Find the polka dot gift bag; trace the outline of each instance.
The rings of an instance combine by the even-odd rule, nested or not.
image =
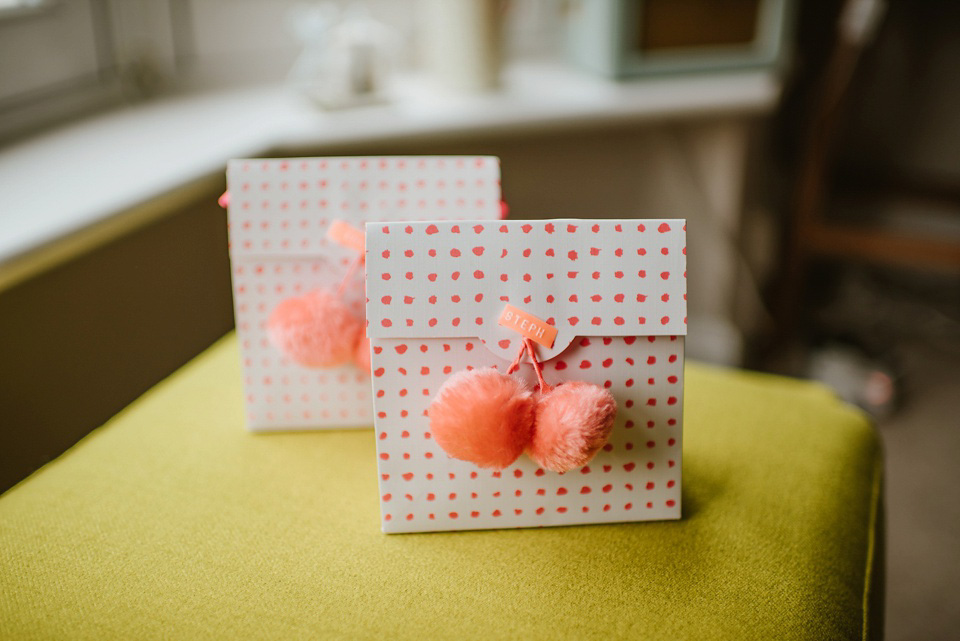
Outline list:
[[[492,157],[331,157],[313,158],[232,160],[228,165],[229,229],[236,321],[244,373],[247,423],[250,430],[268,430],[369,427],[372,421],[368,342],[364,331],[363,226],[364,222],[460,218],[497,220],[501,213],[499,160]]]
[[[493,221],[481,220],[366,224],[367,333],[370,337],[382,526],[385,533],[543,526],[680,518],[684,334],[686,330],[686,232],[684,220],[593,220]]]

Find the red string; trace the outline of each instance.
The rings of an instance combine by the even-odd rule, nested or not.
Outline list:
[[[521,342],[521,346],[519,351],[516,357],[509,367],[506,373],[509,375],[515,372],[519,368],[520,362],[527,348],[525,342]]]
[[[548,393],[553,388],[544,381],[541,364],[540,363],[536,356],[536,348],[533,342],[529,339],[525,337],[524,341],[529,358],[537,376],[541,393]]]
[[[531,340],[524,338],[519,351],[516,357],[509,367],[506,372],[508,375],[513,373],[519,369],[520,363],[525,352],[528,356],[529,360],[537,376],[541,392],[546,393],[552,390],[552,387],[546,383],[543,377],[541,364],[536,356],[536,348]]]

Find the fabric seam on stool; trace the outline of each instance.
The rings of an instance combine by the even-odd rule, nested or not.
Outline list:
[[[874,463],[874,470],[872,486],[870,512],[868,522],[868,542],[864,580],[862,608],[863,613],[862,636],[863,641],[867,641],[869,634],[869,601],[871,589],[871,583],[873,572],[873,563],[876,550],[876,529],[878,525],[879,503],[881,499],[881,491],[883,475],[883,452],[878,448]]]

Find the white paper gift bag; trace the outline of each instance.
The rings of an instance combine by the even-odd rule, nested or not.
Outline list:
[[[499,219],[501,211],[499,159],[491,157],[346,157],[342,158],[251,159],[230,161],[228,171],[230,245],[236,319],[244,372],[248,428],[255,430],[304,429],[344,427],[369,427],[373,420],[370,381],[365,371],[351,364],[324,368],[301,366],[268,340],[267,319],[280,302],[322,290],[337,291],[362,320],[364,299],[362,269],[351,271],[363,254],[326,238],[332,223],[341,220],[362,230],[363,222],[450,218]]]
[[[368,333],[370,337],[383,531],[400,532],[542,526],[680,518],[681,509],[681,470],[684,337],[686,333],[685,223],[681,220],[614,220],[478,221],[371,224],[366,225]],[[437,391],[452,374],[465,369],[494,366],[504,372],[517,356],[523,336],[499,322],[507,304],[557,329],[552,348],[536,347],[547,384],[581,380],[609,389],[619,407],[609,441],[586,466],[561,474],[540,468],[524,454],[506,469],[495,471],[449,457],[431,437],[427,409]],[[517,374],[536,384],[532,368],[524,364]]]

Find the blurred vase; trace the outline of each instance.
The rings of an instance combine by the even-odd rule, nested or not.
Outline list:
[[[427,71],[443,87],[454,91],[477,92],[495,89],[499,84],[502,61],[502,28],[505,0],[420,0],[420,24],[422,28],[421,44]]]

